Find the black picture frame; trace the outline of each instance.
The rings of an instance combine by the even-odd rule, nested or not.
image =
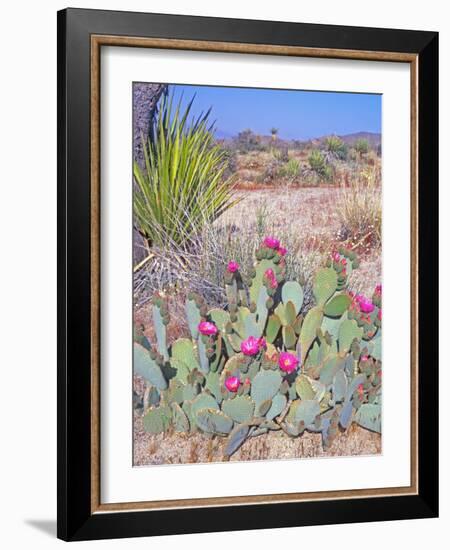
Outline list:
[[[64,540],[80,540],[314,525],[437,517],[438,513],[438,75],[438,33],[431,32],[262,21],[77,9],[66,9],[58,13],[58,363],[58,537]],[[417,327],[419,337],[418,354],[418,490],[416,495],[369,498],[348,499],[256,504],[248,504],[243,515],[241,506],[229,506],[105,512],[92,512],[92,486],[95,481],[92,468],[91,439],[92,422],[91,407],[92,384],[91,373],[92,344],[91,337],[91,130],[91,35],[105,35],[304,47],[359,52],[398,52],[417,55],[418,199],[418,305]]]

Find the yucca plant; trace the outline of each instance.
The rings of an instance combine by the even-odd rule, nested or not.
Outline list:
[[[182,109],[181,100],[174,109],[172,97],[163,96],[158,113],[151,125],[150,137],[144,144],[144,168],[134,161],[134,180],[136,184],[134,203],[135,224],[149,245],[162,246],[170,242],[178,245],[187,244],[196,236],[204,223],[213,221],[236,202],[233,198],[233,188],[230,180],[223,178],[227,165],[225,152],[216,144],[213,133],[213,125],[209,123],[210,110],[189,121],[194,98]]]
[[[326,137],[324,141],[325,155],[331,160],[337,159],[342,160],[346,160],[348,153],[348,147],[341,139],[334,135]]]
[[[324,156],[319,150],[313,149],[309,155],[308,160],[311,170],[317,174],[321,179],[325,180],[329,180],[332,175],[332,171],[330,166],[328,165]]]

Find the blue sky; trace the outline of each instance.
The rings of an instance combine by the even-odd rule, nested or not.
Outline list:
[[[183,95],[183,102],[190,100],[194,94],[193,115],[212,107],[211,119],[216,121],[216,129],[218,137],[231,137],[248,127],[258,134],[269,135],[272,127],[278,128],[280,137],[286,139],[308,139],[330,134],[344,135],[361,131],[372,132],[381,132],[381,94],[366,94],[280,90],[182,85],[169,85],[169,92],[174,94],[175,102]]]

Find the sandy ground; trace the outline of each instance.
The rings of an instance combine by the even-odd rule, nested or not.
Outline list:
[[[243,445],[229,460],[234,461],[265,460],[284,459],[315,458],[337,456],[368,455],[381,453],[381,436],[364,429],[354,424],[344,433],[337,437],[328,451],[323,450],[320,434],[306,433],[297,438],[290,438],[281,431],[273,432],[253,438],[248,439]],[[224,460],[223,452],[227,439],[218,437],[210,438],[202,434],[164,434],[154,435],[146,433],[143,429],[142,418],[135,412],[134,466],[170,464],[219,462]]]

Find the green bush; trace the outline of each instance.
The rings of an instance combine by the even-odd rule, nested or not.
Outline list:
[[[369,144],[367,139],[357,139],[354,145],[355,150],[360,154],[360,155],[368,153],[369,149]]]
[[[328,165],[324,156],[319,150],[313,149],[310,154],[308,160],[310,167],[321,179],[328,180],[332,177],[332,168]]]
[[[348,155],[348,148],[346,144],[342,140],[336,136],[332,135],[325,138],[324,144],[326,152],[335,158],[341,160],[346,160]]]
[[[188,123],[193,101],[181,112],[181,101],[174,110],[171,97],[163,96],[157,115],[152,123],[150,138],[144,144],[145,167],[141,167],[136,160],[134,164],[134,178],[135,184],[134,209],[135,225],[150,245],[155,244],[159,246],[172,242],[178,245],[189,242],[198,232],[204,223],[213,221],[234,203],[231,183],[222,176],[227,168],[226,155],[215,142],[209,119],[210,111],[201,114]]]
[[[279,176],[287,178],[291,180],[294,180],[298,178],[300,174],[300,170],[301,166],[299,160],[294,158],[290,158],[284,165],[282,165],[279,171]]]

